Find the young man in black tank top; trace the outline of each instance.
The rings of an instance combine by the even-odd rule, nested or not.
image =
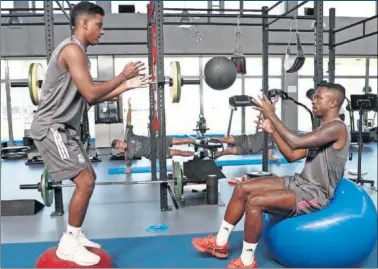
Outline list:
[[[194,238],[192,243],[199,252],[207,252],[218,258],[226,258],[228,254],[228,237],[245,212],[244,237],[243,247],[240,257],[231,261],[228,268],[256,268],[257,264],[254,258],[254,254],[261,235],[263,222],[262,212],[288,217],[313,212],[326,206],[332,197],[338,181],[342,176],[348,156],[350,138],[347,127],[338,117],[340,108],[345,98],[345,89],[339,84],[324,83],[320,85],[312,101],[314,115],[321,119],[321,128],[304,135],[298,135],[287,128],[275,114],[274,107],[265,96],[259,100],[254,100],[258,106],[257,110],[261,111],[263,118],[260,125],[264,130],[271,134],[277,146],[285,157],[290,162],[306,158],[303,173],[288,177],[270,177],[260,178],[236,185],[231,199],[227,207],[224,219],[217,235],[204,238]]]

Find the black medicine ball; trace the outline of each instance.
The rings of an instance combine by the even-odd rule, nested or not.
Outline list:
[[[215,90],[223,90],[227,89],[232,86],[236,79],[237,75],[237,71],[235,63],[231,60],[226,57],[218,56],[220,57],[215,57],[206,63],[204,73],[205,81],[209,87]]]

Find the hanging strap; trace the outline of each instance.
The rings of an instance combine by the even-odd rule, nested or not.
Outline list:
[[[236,39],[236,46],[235,46],[233,55],[236,56],[242,56],[244,55],[242,46],[241,45],[241,35],[242,31],[240,25],[240,14],[238,14],[237,18],[237,22]]]
[[[295,25],[295,28],[296,42],[298,53],[296,54],[299,54],[299,50],[303,56],[303,51],[302,46],[300,40],[300,36],[298,30],[298,21],[295,15],[291,21],[290,26],[289,37],[289,41],[286,50],[288,55],[289,53],[290,55],[291,39],[293,29],[293,25]]]

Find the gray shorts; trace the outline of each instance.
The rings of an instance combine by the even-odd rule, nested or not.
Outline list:
[[[169,151],[170,147],[172,147],[173,143],[173,138],[168,136],[166,138],[166,146],[165,148],[166,156],[169,158],[173,156],[170,156]],[[159,144],[157,146],[157,152],[159,155],[160,148],[161,148]],[[158,138],[156,138],[157,140],[155,141],[158,141]]]
[[[97,178],[95,172],[82,143],[79,136],[74,131],[66,129],[62,126],[51,127],[46,137],[41,140],[33,140],[43,161],[53,181],[72,180],[82,171],[86,169],[90,169],[95,179]]]
[[[235,141],[235,146],[237,150],[237,154],[240,155],[253,154],[257,153],[262,152],[264,143],[264,132],[257,132],[257,133],[249,135],[243,135],[233,136],[233,137]],[[268,148],[271,149],[273,148],[273,142],[270,135],[268,143]]]
[[[317,211],[323,208],[328,205],[328,200],[325,195],[319,187],[310,184],[305,181],[297,174],[293,176],[285,176],[283,179],[284,186],[294,192],[296,196],[296,207],[293,212],[291,216],[297,216],[312,213]]]

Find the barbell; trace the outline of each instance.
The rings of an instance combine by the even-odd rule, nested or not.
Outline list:
[[[36,189],[41,192],[41,196],[45,206],[49,208],[52,204],[54,199],[54,194],[53,190],[60,188],[68,188],[75,187],[75,184],[57,184],[52,182],[48,171],[45,166],[43,170],[41,177],[40,182],[36,184],[28,184],[20,185],[20,189],[25,190]],[[150,184],[156,184],[173,183],[175,186],[175,196],[180,199],[183,193],[184,180],[182,171],[180,163],[176,162],[174,164],[175,168],[173,171],[172,179],[168,180],[144,181],[115,181],[99,182],[95,182],[96,186],[121,185],[127,185]]]
[[[179,103],[181,98],[181,87],[185,85],[200,85],[200,80],[188,79],[183,79],[181,75],[181,67],[179,62],[175,61],[170,63],[171,70],[169,79],[162,81],[154,81],[150,84],[163,85],[170,85],[170,92],[172,103]],[[41,90],[43,84],[44,78],[44,71],[42,65],[39,63],[31,63],[29,67],[28,80],[28,84],[29,92],[32,103],[36,106],[38,106],[40,102]]]

